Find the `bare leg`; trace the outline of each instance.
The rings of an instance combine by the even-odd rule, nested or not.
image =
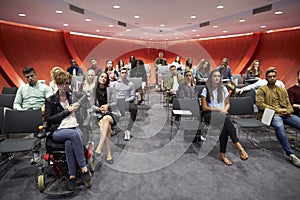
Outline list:
[[[111,125],[109,124],[113,123],[113,118],[112,120],[111,116],[107,115],[105,116],[100,120],[98,124],[99,124],[100,128],[100,138],[99,143],[95,151],[98,153],[101,153],[102,151],[102,149],[103,145],[108,133],[110,133],[111,129]]]
[[[107,156],[107,160],[111,160],[112,158],[110,147],[110,142],[112,130],[111,131],[111,126],[109,123],[109,128],[108,132],[106,136],[106,148]]]

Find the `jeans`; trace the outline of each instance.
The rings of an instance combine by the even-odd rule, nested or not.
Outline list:
[[[76,161],[77,161],[80,168],[82,168],[86,166],[86,161],[85,161],[83,145],[81,138],[82,133],[80,129],[78,128],[63,128],[65,129],[60,129],[55,131],[52,136],[53,140],[53,141],[63,143],[64,141],[65,145],[65,149],[68,167],[70,177],[71,176],[75,176],[76,174]]]
[[[294,154],[289,144],[287,136],[285,131],[284,124],[287,124],[299,130],[300,130],[300,119],[299,117],[295,115],[285,116],[281,116],[275,115],[272,120],[271,125],[272,126],[273,126],[275,130],[276,136],[278,140],[282,146],[285,152],[289,157],[290,154]]]

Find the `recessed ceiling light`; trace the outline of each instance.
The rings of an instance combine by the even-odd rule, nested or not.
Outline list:
[[[141,17],[139,15],[135,15],[134,17],[135,19],[139,19]]]
[[[111,28],[115,26],[111,24],[109,24],[109,25],[107,26]]]
[[[100,32],[100,30],[96,30],[96,32]]]
[[[266,26],[264,25],[259,26],[262,28],[266,28]]]
[[[196,17],[197,16],[194,15],[190,16],[190,19],[196,19]]]
[[[240,19],[239,22],[242,23],[246,21],[245,19]]]
[[[61,10],[56,10],[55,12],[58,14],[62,14],[64,12]]]
[[[148,39],[152,41],[153,39],[152,38]]]
[[[166,26],[164,24],[160,24],[161,28],[162,27]]]
[[[213,28],[218,28],[218,26],[216,25],[214,25]]]
[[[224,5],[218,5],[217,4],[216,9],[223,9],[224,7]]]
[[[166,38],[165,40],[167,41],[169,39]]]
[[[66,23],[62,25],[66,27],[70,25]]]
[[[225,30],[224,29],[223,33],[227,33],[229,31]]]
[[[88,18],[85,19],[86,22],[90,22],[92,20]]]
[[[112,6],[114,7],[112,8],[116,9],[120,9],[120,5],[116,5],[118,4]]]
[[[27,15],[24,13],[19,13],[18,15],[21,17],[25,17]]]
[[[275,11],[274,15],[275,13],[275,15],[279,15],[283,14],[283,11]]]
[[[195,28],[193,31],[192,29],[192,32],[196,32]]]
[[[132,31],[130,29],[126,29],[126,31]]]
[[[199,37],[201,35],[197,34],[196,37]]]
[[[148,33],[146,32],[143,34],[148,35]]]

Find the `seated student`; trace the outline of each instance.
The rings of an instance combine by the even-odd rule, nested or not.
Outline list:
[[[109,78],[107,72],[101,72],[98,78],[97,79],[98,81],[95,88],[93,89],[96,91],[92,92],[96,95],[91,99],[92,101],[92,107],[93,109],[96,113],[98,121],[98,124],[100,128],[100,139],[97,147],[95,151],[95,155],[99,157],[101,155],[104,142],[105,142],[106,148],[106,160],[109,164],[113,164],[113,160],[110,147],[110,141],[112,130],[112,126],[113,126],[117,123],[116,120],[116,115],[112,113],[112,96],[111,98],[112,92],[112,88],[109,87]]]
[[[84,155],[84,149],[81,137],[82,133],[78,126],[79,126],[74,112],[78,109],[85,99],[85,95],[83,93],[79,93],[70,91],[69,87],[71,83],[72,77],[68,72],[60,71],[55,75],[55,81],[58,86],[58,92],[51,96],[46,99],[45,106],[45,120],[47,123],[47,129],[52,133],[52,137],[53,141],[65,144],[65,149],[68,167],[69,174],[70,176],[67,182],[63,186],[64,189],[72,191],[75,190],[76,184],[75,179],[76,177],[77,163],[80,168],[82,172],[82,178],[84,182],[89,182],[91,179],[91,175],[87,167],[86,162]],[[74,96],[75,94],[82,95],[78,102],[73,102]]]
[[[95,76],[98,76],[101,72],[100,66],[99,68],[97,65],[97,59],[96,58],[92,58],[90,62],[91,62],[91,66],[87,69],[89,72],[90,69],[94,70],[95,74]]]
[[[79,64],[76,63],[76,61],[73,57],[71,60],[70,58],[70,64],[72,65],[67,68],[67,73],[68,71],[71,75],[76,76],[81,76],[83,75],[83,71],[81,67],[77,65]]]
[[[228,58],[223,58],[222,61],[221,65],[216,68],[220,71],[221,75],[221,79],[229,79],[229,81],[233,81],[232,79],[232,75],[231,68],[228,64],[229,60]]]
[[[204,59],[203,58],[199,64],[198,64],[195,78],[196,80],[196,85],[205,85],[205,83],[207,80],[211,71],[211,65],[209,61]]]
[[[129,77],[133,78],[133,77],[137,78],[141,77],[142,79],[142,86],[141,88],[137,88],[136,92],[137,92],[139,98],[137,98],[138,104],[140,104],[144,99],[144,88],[147,82],[147,74],[145,69],[144,62],[141,60],[135,60],[131,68]]]
[[[54,78],[55,74],[59,71],[62,71],[63,69],[57,66],[56,66],[52,68],[50,72],[51,80],[49,83],[49,87],[52,89],[53,93],[53,94],[57,92],[58,88],[56,83],[55,82]]]
[[[300,69],[297,73],[297,82],[298,80],[297,84],[296,84],[287,90],[288,91],[289,99],[291,104],[294,109],[294,114],[300,117]]]
[[[176,97],[177,96],[179,98],[198,98],[196,90],[193,76],[192,71],[186,70],[184,73],[184,81],[181,85],[180,83],[179,85]]]
[[[287,124],[299,130],[300,130],[300,119],[298,116],[291,114],[293,113],[293,109],[288,98],[288,94],[285,88],[280,87],[275,84],[277,77],[277,72],[275,67],[271,67],[266,70],[267,85],[262,86],[257,90],[256,97],[256,104],[258,108],[258,118],[261,118],[265,109],[268,108],[274,110],[275,114],[272,119],[271,124],[275,130],[276,136],[286,154],[295,166],[300,167],[300,159],[296,156],[291,148],[285,131],[284,124]]]
[[[123,105],[130,113],[130,117],[127,126],[124,137],[125,142],[126,141],[130,140],[131,136],[131,130],[136,119],[137,115],[137,107],[135,103],[134,104],[135,96],[135,88],[134,84],[127,79],[128,74],[128,70],[127,67],[123,67],[120,71],[120,78],[112,84],[113,91],[115,92],[117,100],[118,99],[125,99],[125,104],[127,105]]]
[[[260,77],[262,73],[262,71],[260,67],[260,61],[258,60],[254,60],[251,65],[247,70],[246,75],[246,80],[253,79],[260,79]]]
[[[19,87],[16,94],[13,105],[13,109],[18,110],[19,110],[41,109],[44,113],[44,109],[45,99],[53,94],[53,93],[50,87],[37,81],[37,75],[33,67],[25,67],[23,70],[23,74],[27,82],[27,84],[25,84]]]
[[[227,165],[231,165],[233,164],[231,160],[225,156],[228,139],[229,136],[239,152],[240,157],[243,161],[248,159],[248,155],[240,143],[236,133],[236,130],[228,114],[228,111],[230,107],[228,91],[222,82],[221,75],[220,71],[217,69],[212,71],[207,81],[206,86],[202,91],[201,96],[201,103],[204,114],[204,120],[209,124],[219,128],[221,132],[219,137],[220,147],[220,159]]]
[[[110,83],[114,82],[115,81],[119,78],[119,74],[113,67],[113,61],[111,60],[107,60],[106,62],[106,66],[105,70],[108,74],[109,75]]]
[[[184,74],[185,71],[192,71],[193,77],[197,76],[196,75],[196,73],[197,67],[193,65],[193,60],[190,56],[186,61],[185,67],[184,68],[182,72]]]
[[[166,97],[166,101],[172,102],[173,97],[175,96],[179,86],[181,84],[184,82],[184,77],[178,74],[177,70],[175,65],[171,65],[169,68],[170,71],[172,76],[166,79],[163,86],[164,87],[164,91],[168,92],[167,93]]]
[[[92,96],[93,96],[94,89],[96,84],[96,74],[95,72],[92,68],[88,70],[84,81],[80,84],[79,89],[80,92],[82,92],[87,95],[88,99]]]

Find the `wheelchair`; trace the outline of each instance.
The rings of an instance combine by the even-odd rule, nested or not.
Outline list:
[[[35,146],[37,147],[32,151],[37,151],[41,152],[42,156],[40,163],[36,164],[34,172],[35,176],[35,180],[39,191],[49,195],[61,195],[73,193],[75,191],[70,191],[62,189],[61,185],[68,179],[68,167],[66,159],[65,148],[64,143],[58,143],[53,141],[50,133],[46,131],[45,126],[39,126],[39,132],[37,136],[40,140],[40,144]],[[87,144],[84,148],[84,153],[88,169],[93,176],[96,166],[96,160],[94,154],[94,142],[87,142]],[[78,181],[76,185],[85,185],[87,189],[92,187],[92,180],[84,184],[82,181]],[[77,168],[77,173],[76,177],[80,178],[82,173],[78,166]]]

